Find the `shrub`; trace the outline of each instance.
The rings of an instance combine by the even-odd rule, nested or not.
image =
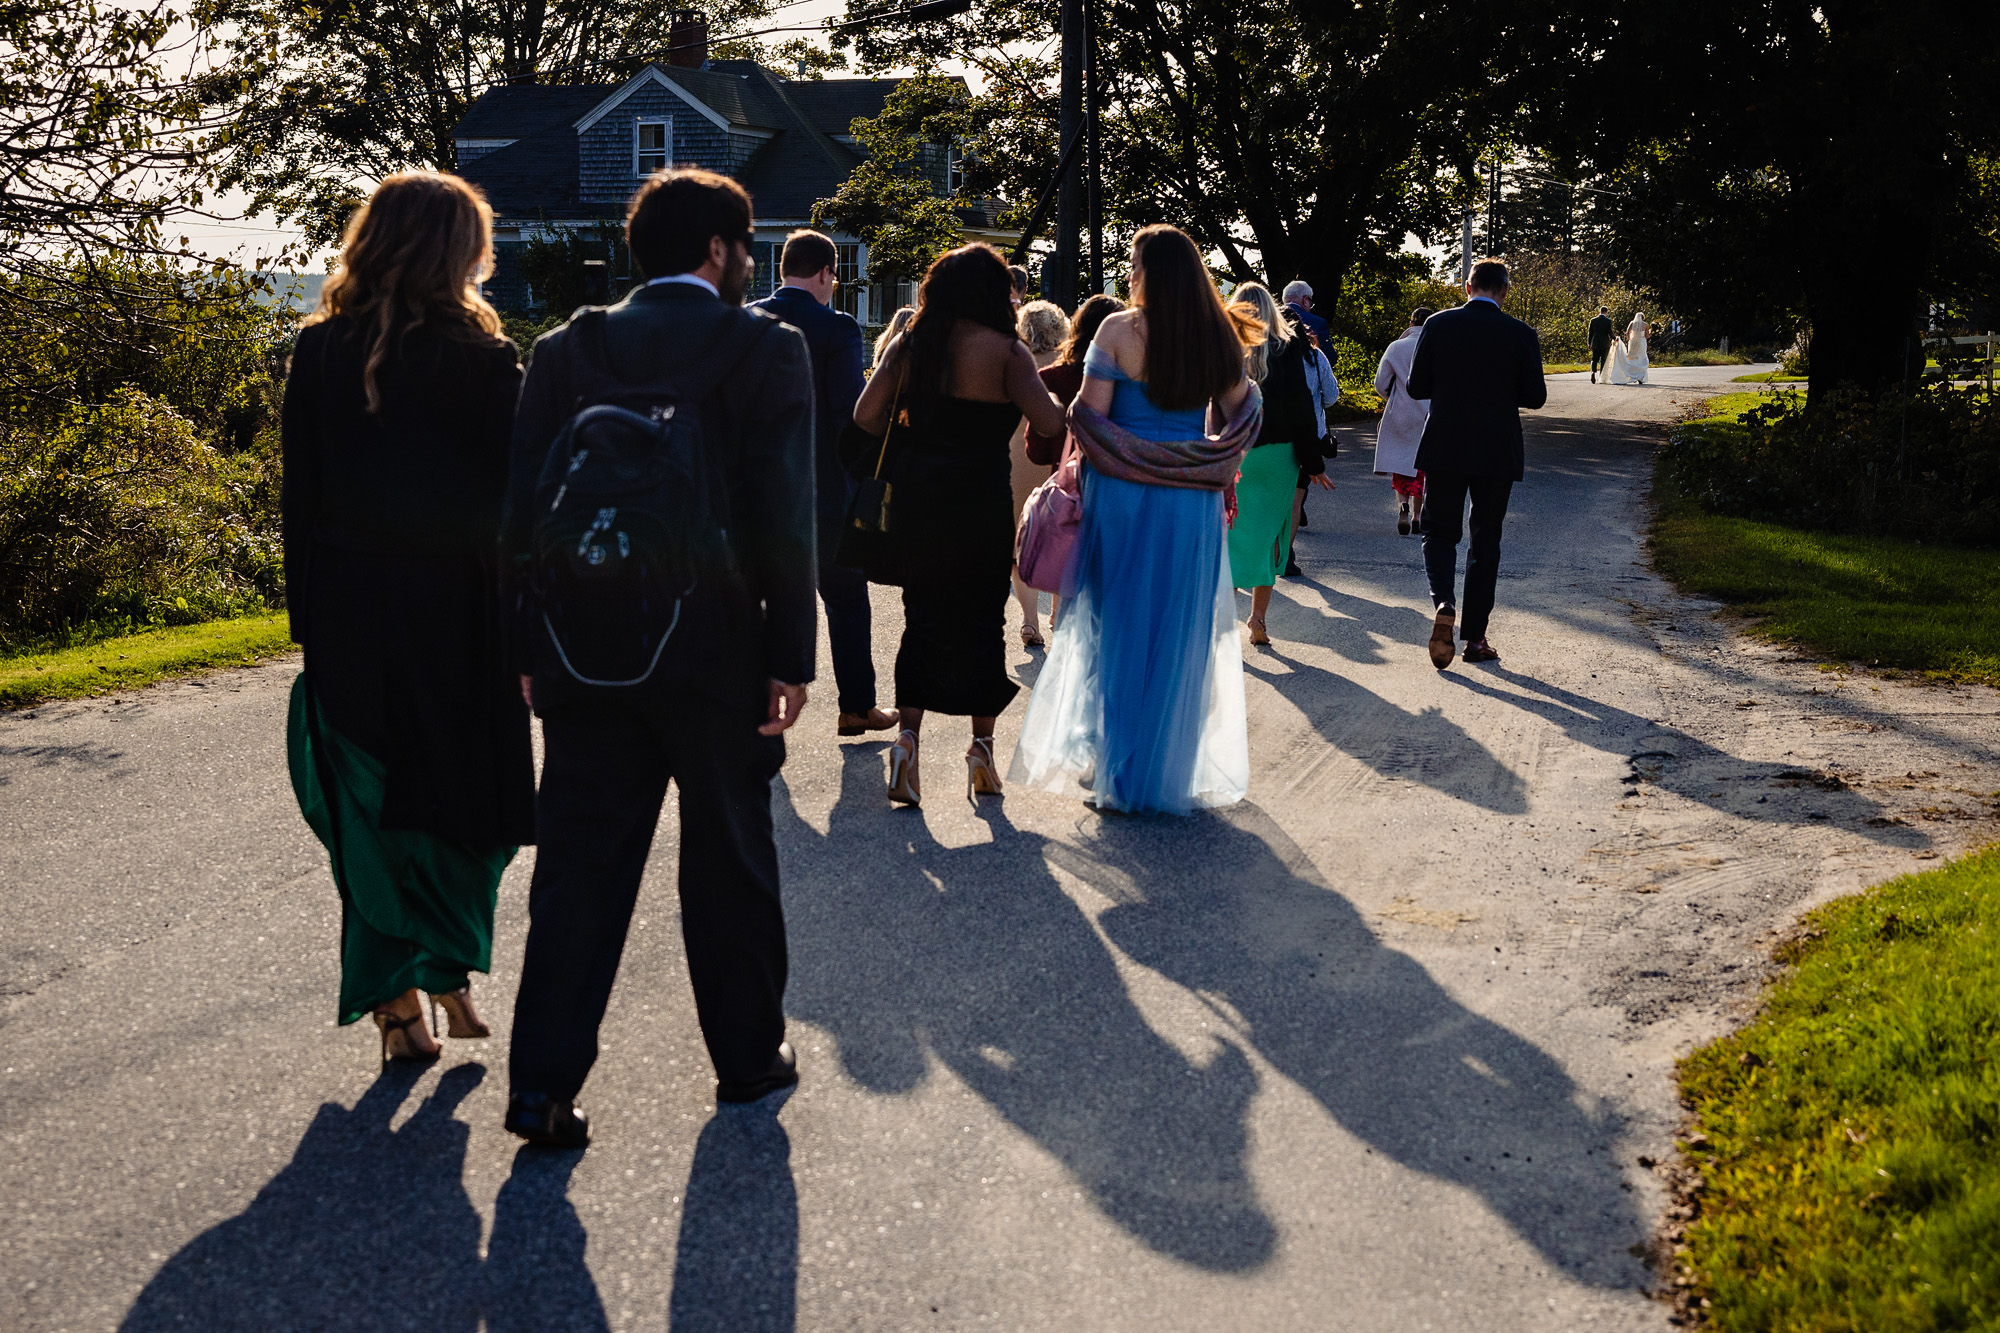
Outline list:
[[[1894,390],[1872,395],[1857,390],[1827,391],[1809,412],[1800,393],[1778,394],[1733,422],[1710,420],[1680,423],[1670,435],[1660,461],[1675,488],[1710,512],[1821,529],[1976,546],[2000,545],[2000,413],[1983,393],[1934,384],[1907,395]]]
[[[227,454],[201,439],[191,423],[170,406],[128,386],[103,404],[74,404],[49,434],[13,431],[0,437],[0,647],[12,651],[159,624],[183,624],[253,610],[279,595],[282,581],[282,548],[269,514],[277,473],[269,450]]]

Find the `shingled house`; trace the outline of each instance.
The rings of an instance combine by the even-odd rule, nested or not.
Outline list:
[[[519,268],[520,251],[531,241],[563,230],[608,238],[619,233],[627,200],[642,179],[669,163],[700,165],[736,177],[753,196],[756,225],[754,299],[773,289],[783,235],[809,223],[813,202],[833,194],[862,158],[849,129],[853,120],[878,115],[898,79],[790,80],[750,60],[707,61],[703,25],[677,22],[671,40],[673,64],[649,65],[620,85],[511,85],[488,89],[453,130],[460,175],[484,188],[496,214],[496,271],[484,291],[502,309],[533,310],[538,304]],[[865,325],[879,323],[910,295],[907,284],[868,283],[866,247],[854,237],[834,232],[840,258],[838,304]],[[991,228],[989,210],[966,210],[968,237],[1010,243],[1014,235]],[[940,191],[950,188],[954,164],[948,147],[939,148],[934,173]],[[614,295],[635,280],[628,272],[607,273]],[[606,258],[617,266],[619,252],[607,243]]]

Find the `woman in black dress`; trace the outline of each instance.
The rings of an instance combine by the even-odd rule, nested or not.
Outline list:
[[[1000,253],[988,245],[974,244],[944,254],[931,266],[920,289],[918,312],[906,333],[889,345],[855,408],[855,424],[875,435],[888,428],[892,403],[899,417],[889,446],[895,458],[893,520],[904,578],[905,627],[896,663],[897,702],[904,726],[890,754],[889,798],[907,805],[919,804],[918,744],[925,711],[969,715],[973,741],[967,753],[969,795],[1002,790],[991,747],[995,720],[1019,689],[1006,672],[1005,607],[1010,594],[1014,530],[1009,443],[1024,413],[1033,429],[1052,434],[1064,428],[1064,410],[1042,385],[1032,355],[1016,333],[1010,273]]]
[[[453,1038],[489,1035],[469,998],[468,972],[489,970],[497,881],[518,845],[533,842],[533,776],[527,711],[505,657],[495,561],[514,410],[522,374],[514,348],[475,286],[491,262],[491,211],[476,189],[453,176],[417,171],[389,176],[349,224],[339,267],[297,340],[283,401],[284,517],[287,593],[294,639],[304,646],[305,670],[294,685],[289,736],[292,780],[306,819],[328,849],[343,905],[340,1023],[373,1015],[386,1058],[434,1059],[440,1050],[422,1018],[422,994],[445,1007]]]

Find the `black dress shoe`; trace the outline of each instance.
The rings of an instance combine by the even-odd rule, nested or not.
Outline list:
[[[563,1149],[581,1149],[587,1147],[590,1141],[587,1119],[572,1101],[555,1099],[543,1093],[521,1093],[511,1096],[504,1122],[506,1130],[532,1143]]]
[[[723,1103],[746,1103],[755,1101],[780,1089],[795,1085],[799,1079],[795,1055],[788,1042],[781,1042],[772,1064],[763,1074],[748,1080],[719,1080],[716,1086],[716,1099]]]

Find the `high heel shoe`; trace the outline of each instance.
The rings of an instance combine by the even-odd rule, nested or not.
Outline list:
[[[1003,795],[1003,785],[993,761],[992,737],[975,737],[966,755],[968,770],[968,800],[976,806],[979,794]]]
[[[442,1049],[424,1029],[422,1011],[399,1018],[384,1009],[376,1009],[372,1015],[381,1037],[381,1058],[384,1063],[395,1061],[427,1063],[436,1060],[442,1053]],[[419,1044],[411,1032],[412,1027],[428,1042],[428,1047]]]
[[[468,984],[451,992],[430,995],[433,1013],[433,1030],[445,1031],[452,1039],[483,1039],[491,1036],[491,1030],[473,1007]],[[438,1021],[437,1013],[441,1007],[448,1021],[448,1029]]]
[[[1271,641],[1266,628],[1265,621],[1260,618],[1251,618],[1246,621],[1249,632],[1249,643],[1254,646],[1268,646]]]
[[[893,802],[915,807],[920,806],[920,788],[917,760],[918,735],[913,731],[904,729],[890,750],[887,797]],[[905,736],[912,743],[906,749],[901,742]]]

